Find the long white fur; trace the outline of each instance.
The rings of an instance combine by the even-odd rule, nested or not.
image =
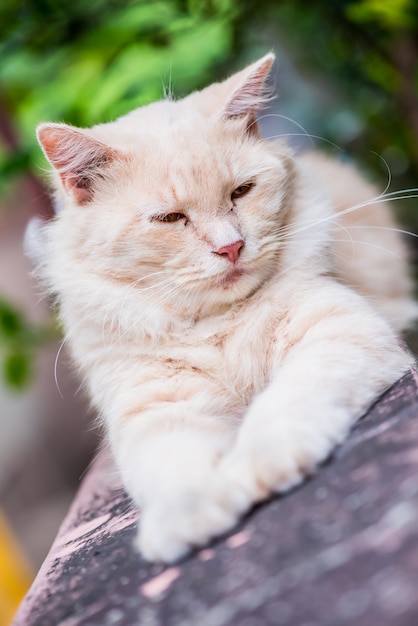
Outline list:
[[[57,170],[54,193],[63,210],[44,229],[44,247],[38,267],[49,291],[56,295],[68,343],[93,402],[106,426],[108,440],[127,490],[142,510],[138,544],[146,559],[171,562],[233,526],[251,504],[297,484],[330,454],[373,400],[407,370],[413,359],[399,345],[396,331],[409,325],[417,313],[408,272],[407,253],[385,204],[360,207],[379,194],[351,168],[315,154],[297,158],[283,142],[265,142],[248,127],[263,96],[263,85],[274,56],[268,55],[239,74],[177,102],[165,101],[149,105],[113,122],[78,134],[72,128],[43,125],[39,136],[46,155]],[[95,145],[101,169],[99,178],[91,171],[92,199],[81,203],[73,192],[86,148],[89,163],[95,162]],[[238,237],[245,243],[235,264],[216,250],[235,242]],[[256,184],[243,198],[231,199],[233,190],[251,180]],[[167,224],[154,217],[175,212],[186,217]],[[369,236],[369,247],[354,244]],[[112,159],[103,159],[103,150],[111,151]],[[357,213],[346,210],[359,204]]]

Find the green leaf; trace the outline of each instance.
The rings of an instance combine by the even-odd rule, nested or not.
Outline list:
[[[359,0],[346,8],[348,18],[355,22],[364,23],[369,23],[374,22],[391,30],[412,27],[415,23],[413,12],[414,4],[414,0]]]
[[[23,325],[21,317],[17,310],[16,310],[10,305],[4,301],[0,299],[0,336],[9,339],[14,339],[22,333]]]
[[[17,390],[20,390],[26,386],[31,378],[32,370],[32,365],[30,356],[26,353],[20,351],[16,351],[7,355],[4,361],[4,373],[5,379],[9,386]]]

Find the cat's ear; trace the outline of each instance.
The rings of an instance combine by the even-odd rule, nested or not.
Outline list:
[[[256,62],[234,75],[224,83],[232,90],[223,109],[223,117],[227,119],[242,118],[246,123],[249,128],[255,121],[257,111],[269,100],[267,90],[266,81],[275,58],[274,53],[269,53]]]
[[[98,177],[102,176],[104,167],[117,157],[117,151],[88,135],[85,131],[63,124],[44,123],[37,128],[38,140],[48,160],[58,173],[66,193],[70,193],[78,204],[84,204],[90,201],[93,195],[94,184]]]

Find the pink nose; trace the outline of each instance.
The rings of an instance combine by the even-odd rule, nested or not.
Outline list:
[[[238,259],[240,250],[244,244],[244,240],[240,240],[233,243],[220,248],[214,252],[219,255],[228,257],[230,262],[235,263]]]

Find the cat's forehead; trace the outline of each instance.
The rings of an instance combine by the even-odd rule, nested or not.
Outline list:
[[[159,176],[168,179],[175,179],[191,173],[197,180],[203,171],[205,176],[220,179],[237,175],[249,159],[251,145],[242,135],[242,129],[238,133],[233,124],[226,124],[219,118],[194,110],[183,101],[176,102],[162,101],[137,110],[108,125],[97,127],[101,140],[105,141],[113,147],[129,155],[133,164],[145,178],[152,177],[154,183]]]
[[[245,124],[223,119],[221,111],[208,107],[207,99],[201,107],[202,95],[198,93],[179,101],[160,101],[134,111],[114,122],[95,128],[96,137],[128,156],[128,165],[123,172],[125,194],[130,192],[150,201],[161,201],[166,204],[187,203],[199,200],[199,203],[222,201],[223,197],[230,194],[232,188],[253,180],[262,172],[278,166],[277,156],[257,137],[246,133]]]
[[[186,120],[184,114],[184,106],[182,101],[177,102],[170,100],[162,100],[137,109],[118,119],[113,123],[121,129],[128,130],[136,134],[143,134],[147,132],[152,132],[156,134],[176,131],[181,128],[185,128],[192,123],[192,118],[196,116],[190,112]]]
[[[193,139],[202,139],[202,147],[204,147],[204,139],[211,133],[216,133],[216,125],[210,117],[203,115],[199,110],[188,107],[184,100],[176,102],[168,100],[156,102],[144,107],[139,108],[109,124],[96,127],[102,138],[113,145],[112,147],[125,151],[138,149],[147,150],[164,145],[169,149],[173,148]],[[212,140],[216,140],[215,135]]]

